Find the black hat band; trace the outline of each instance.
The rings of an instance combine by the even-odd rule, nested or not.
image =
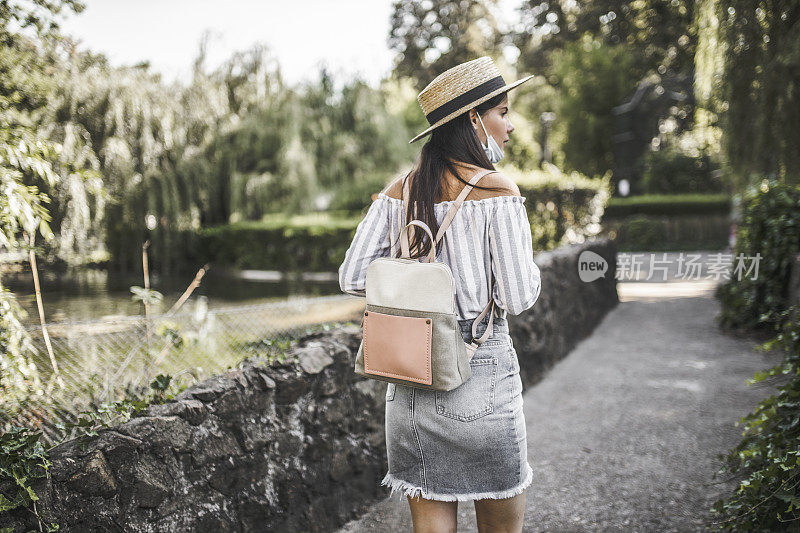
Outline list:
[[[506,84],[502,76],[497,76],[475,87],[438,107],[426,115],[429,124],[432,125],[454,112],[482,97],[496,90],[506,86]]]

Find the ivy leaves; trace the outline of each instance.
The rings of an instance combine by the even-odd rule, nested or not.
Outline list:
[[[0,491],[0,512],[6,512],[21,507],[25,507],[39,500],[31,485],[36,479],[48,477],[51,464],[40,440],[41,432],[18,426],[13,426],[7,431],[0,434],[0,490],[5,490],[5,494]]]

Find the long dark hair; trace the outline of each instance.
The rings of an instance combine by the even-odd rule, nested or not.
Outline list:
[[[413,175],[409,190],[408,208],[406,214],[406,221],[417,219],[426,223],[435,237],[439,229],[434,210],[434,204],[444,196],[444,176],[446,170],[467,186],[468,181],[461,178],[457,171],[460,161],[486,169],[495,170],[485,153],[469,117],[469,112],[466,112],[433,130],[428,141],[424,144],[413,168],[403,179],[403,184]],[[416,258],[427,256],[431,248],[430,239],[422,228],[412,225],[406,231],[410,233],[413,228],[414,238],[409,242],[410,256]],[[490,109],[500,104],[506,95],[505,91],[474,108],[482,116]],[[476,189],[497,191],[505,190],[501,187],[485,187],[475,184]],[[397,258],[402,254],[402,249],[398,249]],[[417,212],[413,213],[415,201],[417,206]]]

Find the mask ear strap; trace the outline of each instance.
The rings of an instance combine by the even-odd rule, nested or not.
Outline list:
[[[489,137],[487,130],[486,130],[479,113],[476,112],[476,113],[478,117],[487,139],[486,144],[487,142],[487,146],[489,145],[488,141]]]

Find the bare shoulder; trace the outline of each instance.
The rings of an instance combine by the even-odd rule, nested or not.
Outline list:
[[[471,190],[466,199],[481,199],[502,196],[522,196],[517,184],[511,178],[500,172],[494,172],[485,176],[479,180],[478,185],[481,187],[491,188],[491,190],[485,190],[474,188]]]
[[[485,190],[477,188],[472,188],[465,199],[468,200],[476,200],[500,196],[521,196],[519,188],[513,180],[500,172],[494,172],[484,176],[478,183],[479,186],[489,188],[489,190]],[[401,175],[393,180],[383,189],[383,193],[392,198],[401,199],[402,195],[403,180],[406,175]],[[458,194],[464,186],[464,183],[451,178],[448,182],[449,183],[448,190],[445,194],[444,200],[453,200]],[[463,179],[469,179],[469,175],[461,177]]]
[[[499,187],[503,189],[503,192],[495,195],[497,196],[504,196],[508,195],[517,196],[521,196],[520,190],[517,184],[508,176],[500,172],[494,172],[484,177],[479,183],[485,186]]]
[[[402,187],[404,175],[401,175],[392,181],[384,188],[382,192],[388,196],[393,198],[400,199],[402,198]]]

